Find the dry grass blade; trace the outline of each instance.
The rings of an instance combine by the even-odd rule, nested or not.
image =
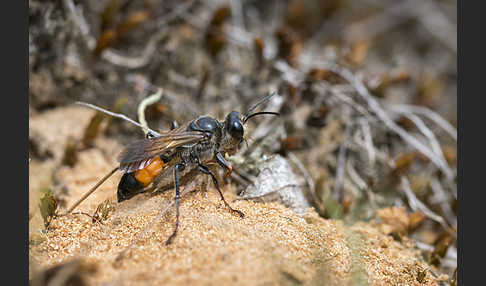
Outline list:
[[[444,219],[431,210],[422,202],[418,199],[412,190],[409,183],[408,179],[402,176],[401,179],[401,186],[406,195],[411,209],[415,211],[420,211],[424,213],[427,217],[439,223],[449,233],[454,237],[457,237],[457,234],[453,231],[452,231],[450,227]]]
[[[370,94],[368,90],[362,82],[348,70],[339,66],[332,64],[329,69],[338,74],[348,81],[356,90],[358,94],[366,101],[368,106],[387,127],[398,135],[405,141],[427,157],[439,168],[443,171],[448,180],[452,180],[454,176],[452,171],[444,159],[441,158],[416,138],[399,126],[389,117],[376,99]]]
[[[342,204],[344,198],[343,187],[342,188],[344,178],[344,174],[346,163],[347,156],[346,151],[347,147],[347,143],[346,143],[349,139],[350,128],[348,125],[345,129],[341,146],[339,147],[339,151],[337,159],[337,165],[336,176],[333,189],[333,193],[337,196],[338,201]]]
[[[368,187],[367,183],[362,179],[354,168],[352,160],[348,160],[346,165],[346,169],[347,173],[348,174],[350,179],[357,185],[360,190],[366,190]]]
[[[454,53],[457,53],[457,24],[448,19],[441,11],[442,10],[439,4],[431,1],[429,2],[424,2],[422,9],[416,9],[419,11],[417,16],[417,18],[431,35],[435,37]]]
[[[402,114],[407,118],[410,119],[421,132],[429,141],[432,151],[434,152],[445,162],[446,160],[439,142],[434,134],[425,124],[419,117],[413,114],[407,113]]]
[[[366,118],[360,118],[359,122],[364,139],[364,143],[365,141],[364,148],[365,146],[367,152],[370,165],[372,167],[374,166],[376,159],[376,154],[377,152],[375,147],[373,143],[372,135],[371,134],[371,130],[369,122]]]
[[[150,131],[147,122],[145,118],[145,111],[146,107],[159,101],[163,93],[163,89],[159,87],[159,90],[154,94],[149,96],[143,100],[142,100],[138,106],[138,118],[143,130],[145,135]]]
[[[394,122],[387,114],[380,104],[370,93],[364,84],[354,75],[348,70],[338,65],[326,62],[315,62],[315,61],[310,64],[324,67],[339,75],[347,81],[366,102],[369,108],[385,125],[387,127],[401,137],[406,142],[430,159],[438,168],[442,170],[448,180],[453,180],[454,174],[448,165],[446,161],[425,145]],[[275,62],[275,68],[284,73],[284,77],[293,83],[297,84],[302,77],[302,73],[292,68],[281,61]],[[310,63],[302,63],[304,66]]]
[[[457,224],[457,218],[454,213],[449,203],[449,196],[442,187],[438,179],[437,178],[433,178],[430,182],[430,186],[433,193],[434,191],[434,197],[435,199],[439,204],[443,213],[444,213],[444,216],[449,224],[449,225],[454,226],[458,225]]]
[[[155,135],[160,136],[160,133],[157,132],[147,127],[142,125],[135,121],[122,114],[116,113],[111,112],[100,107],[87,103],[78,101],[76,104],[83,105],[91,108],[105,113],[114,117],[120,118],[125,120],[145,130],[146,127],[148,130],[149,131]]]
[[[154,36],[151,37],[140,56],[132,57],[124,56],[120,54],[113,49],[106,49],[101,55],[103,59],[115,65],[131,69],[141,68],[149,63],[151,58],[156,52],[158,42],[167,36],[169,30],[167,24],[171,21],[179,17],[183,14],[186,13],[189,8],[192,7],[195,1],[186,1],[178,6],[173,10],[155,23],[152,28],[157,31]]]
[[[79,30],[84,39],[86,45],[89,50],[91,50],[95,47],[96,43],[96,39],[90,34],[90,30],[86,20],[83,16],[79,14],[72,0],[63,0],[63,3],[66,8],[69,12],[72,20],[75,25]]]
[[[457,141],[457,129],[451,124],[441,116],[434,111],[428,108],[422,106],[418,106],[402,104],[394,104],[396,105],[390,106],[390,110],[398,112],[409,113],[413,113],[422,115],[428,118],[434,122],[440,127],[446,131],[452,138]]]

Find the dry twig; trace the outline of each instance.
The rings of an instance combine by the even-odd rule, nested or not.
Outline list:
[[[407,178],[402,176],[401,179],[401,186],[407,197],[410,207],[414,211],[420,211],[426,215],[429,218],[437,222],[450,234],[454,237],[457,237],[457,234],[453,231],[451,229],[445,220],[427,207],[424,203],[419,200],[411,189],[410,184]]]

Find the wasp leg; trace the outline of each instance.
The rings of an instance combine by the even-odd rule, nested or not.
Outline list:
[[[211,176],[213,183],[218,191],[221,198],[224,203],[232,212],[237,214],[241,217],[243,218],[245,216],[244,213],[238,210],[232,208],[226,201],[219,187],[219,184],[214,173],[206,166],[201,164],[198,164],[199,170],[205,174],[207,174]]]
[[[227,178],[231,173],[233,168],[232,167],[225,159],[221,153],[219,152],[217,152],[216,155],[216,159],[219,164],[224,168],[226,169],[226,173],[224,176],[224,178]]]
[[[171,130],[173,130],[179,127],[179,123],[178,125],[177,121],[173,120],[171,124]]]
[[[174,178],[176,193],[175,199],[176,215],[176,220],[175,227],[173,232],[166,242],[166,246],[167,245],[171,244],[174,237],[176,236],[178,228],[179,222],[179,211],[180,193],[179,174],[178,176],[179,171],[180,171],[184,170],[185,166],[184,164],[176,164],[174,168]]]

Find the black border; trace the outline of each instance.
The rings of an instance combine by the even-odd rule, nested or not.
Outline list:
[[[28,60],[28,1],[11,1],[1,9],[0,24],[0,34],[2,38],[1,50],[2,60],[1,68],[2,72],[1,78],[2,104],[2,142],[9,146],[3,146],[2,167],[2,183],[0,191],[2,195],[0,216],[2,223],[2,252],[3,260],[9,264],[2,269],[7,270],[9,275],[4,275],[4,284],[17,285],[28,285],[29,262],[28,241],[28,216],[29,208],[28,185],[29,181],[28,164]],[[7,283],[14,279],[15,283]]]
[[[486,145],[483,134],[485,118],[484,117],[486,104],[478,103],[477,99],[482,99],[486,91],[484,86],[485,80],[485,72],[484,55],[486,48],[484,41],[484,23],[478,20],[484,19],[484,7],[470,5],[485,3],[481,1],[458,1],[458,90],[457,94],[458,114],[458,270],[457,275],[458,285],[484,285],[483,278],[479,276],[484,272],[484,252],[479,249],[484,248],[485,238],[482,232],[485,198],[484,170],[485,160],[484,149]]]
[[[460,126],[464,124],[463,112],[461,111],[463,104],[463,83],[462,79],[464,75],[464,58],[460,55],[463,51],[463,35],[462,31],[464,27],[461,23],[463,19],[463,2],[459,1],[457,8],[457,70],[457,131],[458,135],[457,146],[457,197],[458,202],[457,213],[457,221],[458,219],[457,228],[457,274],[456,272],[457,285],[464,285],[464,273],[463,246],[464,228],[463,221],[463,210],[464,204],[462,191],[463,189],[463,172],[464,168],[463,147],[463,130]]]

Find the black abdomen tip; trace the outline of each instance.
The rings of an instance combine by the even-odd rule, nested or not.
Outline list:
[[[143,190],[143,185],[139,182],[138,182],[134,176],[134,173],[125,173],[122,177],[118,185],[117,197],[119,203],[120,202],[130,199],[139,193]]]

